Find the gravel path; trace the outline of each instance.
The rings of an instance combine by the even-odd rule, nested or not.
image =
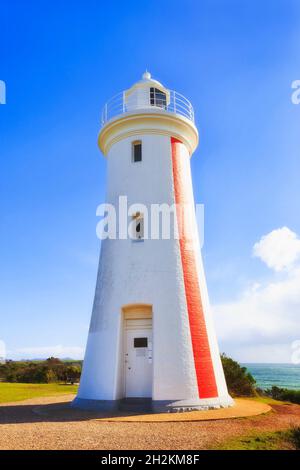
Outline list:
[[[273,412],[265,415],[248,418],[212,421],[190,422],[135,423],[124,422],[110,422],[102,421],[96,419],[104,416],[99,413],[82,411],[71,409],[66,406],[73,397],[69,395],[49,398],[38,398],[22,402],[0,405],[0,449],[147,449],[169,449],[173,450],[182,449],[207,449],[212,448],[228,439],[255,431],[273,431],[281,429],[286,429],[294,425],[300,425],[300,405],[272,405]]]

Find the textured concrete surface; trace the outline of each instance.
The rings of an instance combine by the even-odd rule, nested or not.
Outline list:
[[[113,422],[183,422],[215,420],[255,416],[266,413],[271,412],[271,407],[267,404],[245,399],[235,399],[235,405],[229,408],[225,408],[203,411],[196,411],[173,413],[145,414],[141,415],[121,416],[105,418],[100,418],[103,420]]]

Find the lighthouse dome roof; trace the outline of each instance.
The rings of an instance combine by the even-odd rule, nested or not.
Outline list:
[[[140,80],[135,83],[129,88],[119,93],[106,102],[102,112],[102,129],[99,136],[99,146],[105,155],[115,138],[124,138],[125,134],[119,133],[125,131],[131,135],[146,132],[162,132],[177,138],[186,144],[191,154],[197,146],[198,142],[198,133],[194,123],[194,113],[192,105],[184,96],[177,92],[167,88],[157,80],[153,79],[150,73],[146,70],[143,74]]]
[[[165,91],[169,91],[157,80],[153,79],[150,72],[146,70],[142,75],[142,79],[137,82],[130,87],[126,92],[126,96],[132,93],[137,88],[146,88],[155,87]]]

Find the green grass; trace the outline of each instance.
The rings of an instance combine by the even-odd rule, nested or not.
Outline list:
[[[300,446],[299,442],[300,428],[291,428],[290,430],[270,432],[252,433],[235,438],[230,439],[214,449],[218,450],[288,450],[295,449],[299,450]],[[272,399],[271,397],[259,396],[250,398],[250,400],[257,401],[271,405],[279,405],[283,404],[285,405],[290,404],[289,402]],[[262,415],[244,419],[260,420],[264,417]]]
[[[20,401],[37,397],[48,397],[62,394],[77,393],[77,385],[69,385],[53,383],[54,384],[39,384],[17,383],[12,383],[0,382],[0,403],[12,402],[16,401]]]
[[[270,397],[264,396],[256,396],[258,397],[249,398],[255,401],[259,401],[259,402],[271,405],[289,404],[289,402],[280,400],[276,400]]]
[[[277,432],[254,433],[244,436],[226,441],[226,442],[217,448],[217,450],[290,450],[294,447],[291,442],[291,431],[275,431]]]

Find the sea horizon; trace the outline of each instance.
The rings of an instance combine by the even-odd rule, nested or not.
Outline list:
[[[280,388],[285,388],[295,390],[300,390],[300,364],[282,363],[239,363],[249,371],[256,381],[256,386],[260,388],[265,390],[271,388],[272,386],[276,386]]]

